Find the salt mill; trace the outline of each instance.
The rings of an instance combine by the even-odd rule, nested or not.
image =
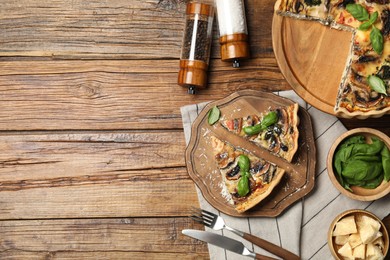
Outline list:
[[[249,58],[248,34],[246,21],[245,12],[244,0],[215,0],[217,9],[217,13],[220,36],[219,40],[220,44],[221,59],[224,61],[232,61],[235,68],[240,67],[239,60]]]
[[[180,59],[180,68],[178,76],[178,83],[180,86],[187,87],[189,94],[195,94],[196,88],[205,88],[207,84],[207,73],[209,62],[212,37],[212,31],[214,15],[214,7],[211,5],[195,2],[189,2],[186,7],[186,20]]]

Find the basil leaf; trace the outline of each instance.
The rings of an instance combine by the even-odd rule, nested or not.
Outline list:
[[[354,180],[359,181],[365,180],[373,169],[371,167],[372,164],[370,163],[358,160],[352,160],[347,163],[342,172],[343,177]]]
[[[367,21],[361,24],[358,29],[363,30],[363,31],[368,30],[371,26],[371,25],[375,23],[378,17],[378,12],[376,11],[370,15],[370,19]]]
[[[365,137],[362,135],[357,135],[355,136],[349,137],[349,138],[343,141],[341,145],[340,145],[338,149],[343,149],[345,147],[349,146],[353,144],[364,143],[366,143]]]
[[[372,23],[368,21],[363,23],[357,28],[360,30],[365,31],[369,29],[372,25]]]
[[[361,185],[361,187],[369,189],[374,189],[380,185],[382,183],[383,179],[383,175],[379,175],[378,177],[372,180],[368,181],[363,185]]]
[[[279,118],[278,114],[276,111],[272,111],[265,115],[262,121],[258,124],[254,126],[252,126],[244,127],[244,132],[248,135],[252,135],[257,134],[264,130],[269,126],[274,124],[278,122]]]
[[[271,125],[276,123],[277,122],[279,118],[277,113],[276,111],[272,111],[270,112],[265,116],[261,122],[261,124],[265,127],[267,127]]]
[[[238,195],[242,197],[247,195],[249,192],[249,181],[248,177],[244,174],[245,175],[242,175],[237,185],[237,191]]]
[[[381,158],[379,156],[375,155],[355,155],[351,157],[351,160],[360,160],[368,162],[380,162],[381,160]]]
[[[372,143],[370,144],[367,143],[363,144],[356,144],[353,146],[352,155],[374,155],[380,152],[382,149],[384,145],[384,142],[377,138],[372,137]]]
[[[389,181],[390,179],[390,153],[389,148],[385,145],[381,151],[382,160],[382,164],[384,173],[384,177],[385,181]]]
[[[209,125],[212,125],[218,121],[220,117],[220,111],[217,106],[215,106],[211,109],[210,110],[208,114],[208,121]]]
[[[350,157],[351,157],[352,153],[352,151],[354,147],[355,146],[352,145],[345,147],[342,149],[338,149],[335,155],[335,157],[339,159],[341,163],[342,162],[347,162]]]
[[[345,181],[350,185],[362,186],[373,181],[378,178],[383,178],[383,171],[381,162],[368,162],[357,160],[351,160],[347,165],[343,171],[343,177],[345,177]]]
[[[353,17],[359,21],[364,21],[369,19],[369,14],[367,10],[361,5],[359,4],[347,4],[346,9]]]
[[[250,161],[248,157],[249,156],[244,155],[240,155],[238,159],[238,164],[240,169],[241,170],[239,171],[244,173],[249,171],[250,167]]]
[[[350,185],[346,183],[343,187],[347,190],[353,193],[353,191],[350,187]]]
[[[370,39],[372,46],[374,50],[377,54],[381,54],[383,50],[384,44],[384,39],[382,34],[380,30],[374,26],[373,27],[370,34]]]
[[[379,77],[374,75],[371,75],[367,78],[370,88],[379,93],[383,94],[387,96],[386,86],[383,80]]]

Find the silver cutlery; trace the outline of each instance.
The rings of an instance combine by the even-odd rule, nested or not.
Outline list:
[[[181,231],[183,234],[202,241],[209,243],[241,255],[251,257],[255,259],[262,260],[277,260],[274,258],[270,257],[259,254],[251,251],[243,245],[243,243],[233,239],[217,234],[211,233],[211,232],[196,230],[186,229]]]
[[[284,258],[282,259],[295,260],[300,259],[300,257],[285,249],[272,243],[258,237],[252,235],[227,226],[223,218],[211,212],[193,207],[192,210],[192,215],[189,217],[196,221],[203,224],[208,227],[217,230],[226,229],[262,248],[278,256]]]

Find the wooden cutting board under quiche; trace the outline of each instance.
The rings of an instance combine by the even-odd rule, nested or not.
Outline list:
[[[354,117],[363,119],[369,117],[377,117],[389,113],[390,107],[390,0],[278,0],[275,5],[275,13],[273,23],[273,42],[275,54],[282,72],[287,80],[300,96],[317,108],[329,113],[348,118]]]
[[[190,176],[198,186],[209,203],[224,213],[235,216],[276,216],[298,199],[310,192],[314,185],[315,160],[316,152],[310,116],[306,110],[300,109],[298,104],[288,99],[280,97],[275,94],[251,90],[244,90],[232,94],[224,99],[209,103],[200,113],[192,125],[191,139],[186,151],[187,168]]]

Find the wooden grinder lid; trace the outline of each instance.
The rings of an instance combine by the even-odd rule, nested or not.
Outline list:
[[[188,92],[191,94],[195,94],[195,88],[205,88],[207,84],[207,72],[208,66],[206,62],[195,60],[180,60],[180,68],[178,76],[178,85],[185,87],[188,87]]]
[[[240,33],[242,34],[237,34],[225,35],[221,37],[220,38],[220,43],[221,59],[224,61],[229,61],[237,59],[245,59],[250,57],[248,41],[248,37],[247,34],[246,34]]]

